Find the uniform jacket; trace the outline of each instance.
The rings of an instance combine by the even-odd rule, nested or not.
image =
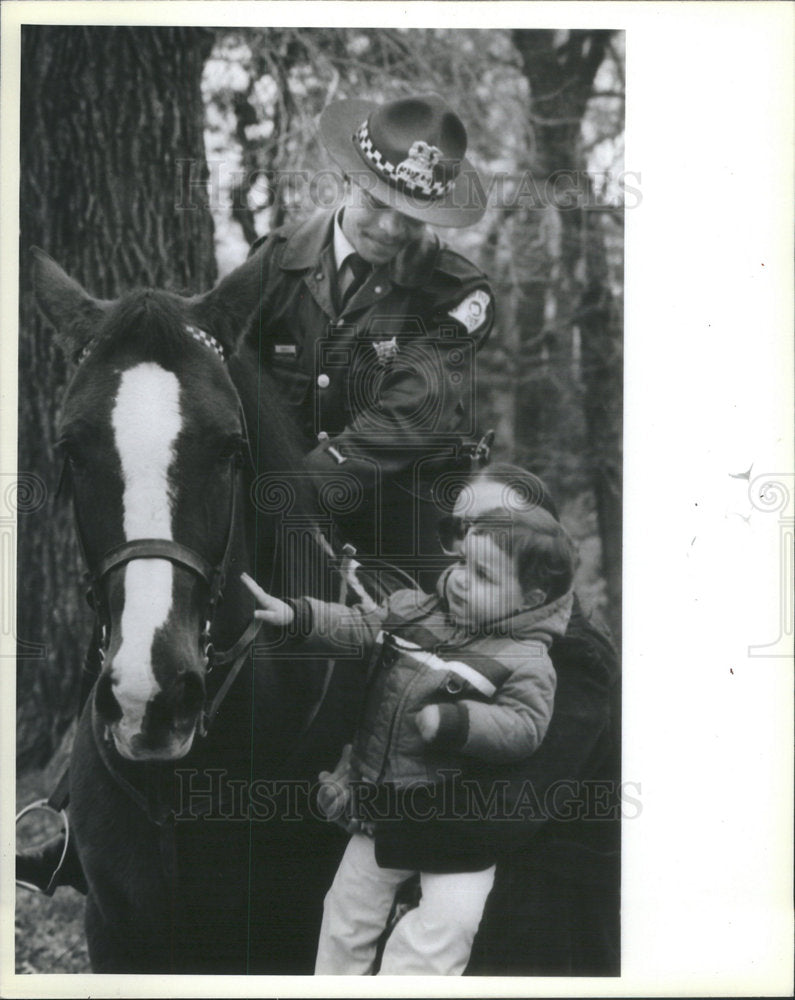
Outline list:
[[[392,262],[377,268],[342,311],[339,307],[333,245],[334,213],[328,212],[276,230],[254,246],[251,253],[260,259],[262,297],[245,338],[264,370],[271,375],[284,396],[292,420],[302,433],[310,469],[332,471],[344,457],[346,470],[367,481],[375,476],[408,476],[425,462],[452,460],[463,437],[473,436],[473,387],[474,355],[488,337],[493,321],[493,296],[485,275],[464,258],[442,244],[431,230],[402,250]],[[318,445],[321,433],[329,436]]]
[[[445,770],[462,765],[462,758],[476,758],[496,765],[523,760],[535,752],[545,735],[552,713],[556,677],[547,650],[555,636],[564,633],[573,600],[570,593],[542,608],[522,612],[477,633],[469,633],[452,623],[438,598],[407,589],[392,595],[387,603],[369,612],[305,598],[299,614],[312,639],[337,654],[356,655],[363,648],[371,651],[368,688],[364,710],[357,732],[352,760],[354,771],[362,780],[404,787],[442,782]],[[437,736],[431,745],[424,743],[414,721],[417,711],[430,703],[440,705],[441,724]]]

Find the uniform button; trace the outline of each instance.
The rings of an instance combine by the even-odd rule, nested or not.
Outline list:
[[[330,379],[328,375],[322,372],[317,378],[317,384],[320,388],[324,388],[328,387],[330,383]]]
[[[382,290],[382,286],[378,285],[374,286],[374,291],[376,294],[380,294]]]
[[[315,279],[319,281],[320,280],[322,280],[324,276],[323,272],[319,272],[315,274]]]

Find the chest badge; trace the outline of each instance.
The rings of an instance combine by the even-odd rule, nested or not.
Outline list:
[[[399,349],[396,336],[393,336],[390,340],[372,341],[372,347],[375,352],[377,362],[381,365],[385,367],[390,364],[398,353]]]

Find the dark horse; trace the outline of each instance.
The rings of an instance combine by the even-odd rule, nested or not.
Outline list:
[[[206,294],[189,299],[161,291],[135,291],[113,302],[93,299],[43,252],[34,250],[37,302],[59,333],[59,344],[78,365],[63,402],[60,433],[97,623],[102,670],[80,718],[70,765],[70,818],[88,885],[86,928],[92,967],[96,972],[311,973],[323,898],[346,838],[319,817],[313,797],[318,770],[333,766],[353,726],[359,695],[353,666],[305,660],[274,634],[252,636],[253,600],[239,579],[246,570],[271,592],[332,594],[329,561],[316,537],[321,523],[314,492],[279,410],[278,395],[260,373],[256,358],[236,349],[236,334],[257,304],[259,277],[256,260],[243,265]]]

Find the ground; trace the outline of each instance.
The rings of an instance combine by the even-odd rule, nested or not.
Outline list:
[[[88,958],[83,923],[85,897],[72,888],[62,887],[51,897],[17,888],[15,916],[15,970],[18,974],[31,973],[85,973],[91,971]],[[52,770],[28,773],[19,779],[17,787],[17,802],[19,808],[47,795],[54,786]],[[36,815],[25,832],[25,840],[44,824]]]
[[[61,887],[52,898],[20,889],[16,891],[15,933],[16,939],[15,970],[18,974],[31,973],[87,973],[91,971],[87,954],[83,924],[84,897],[73,889]]]

